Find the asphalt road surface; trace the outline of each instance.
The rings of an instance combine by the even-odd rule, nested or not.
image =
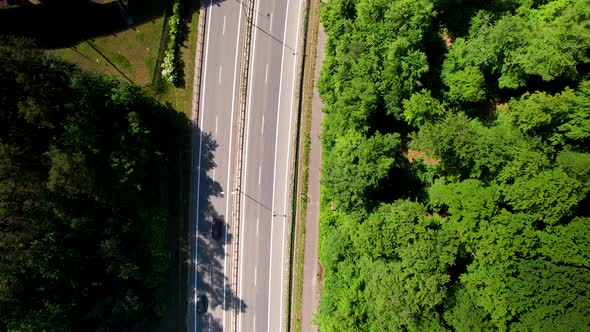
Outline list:
[[[194,219],[193,254],[194,269],[191,308],[188,315],[189,331],[231,331],[230,320],[233,310],[238,307],[238,331],[284,331],[286,326],[284,311],[286,307],[287,238],[289,207],[290,171],[296,109],[295,101],[296,63],[302,8],[302,0],[255,0],[248,95],[247,100],[242,182],[241,190],[236,191],[233,176],[236,159],[240,66],[242,34],[246,24],[245,9],[238,0],[209,2],[207,9],[202,75],[200,109],[198,123],[199,130],[193,141],[198,159],[194,166],[197,173],[195,202],[197,213]],[[230,249],[233,237],[229,227],[232,195],[240,195],[241,211],[238,290],[230,289],[233,258]],[[214,217],[222,219],[226,226],[220,240],[211,238],[211,221]],[[199,314],[197,302],[204,294],[208,300],[207,312]]]
[[[296,59],[298,46],[298,28],[301,22],[302,0],[257,0],[255,6],[254,29],[252,43],[246,125],[242,203],[241,232],[239,297],[247,307],[239,317],[238,331],[284,331],[286,327],[284,311],[286,307],[285,291],[287,287],[287,238],[289,207],[289,196],[291,156],[293,152],[291,143],[294,132],[293,127],[296,115],[295,94]]]
[[[232,212],[231,196],[236,155],[236,129],[239,107],[239,95],[240,61],[244,22],[244,10],[241,3],[235,0],[219,1],[205,0],[205,37],[203,51],[201,90],[197,123],[192,142],[195,157],[193,164],[193,195],[192,210],[197,212],[192,215],[190,252],[193,265],[189,277],[190,296],[187,317],[187,331],[229,331],[232,309],[240,305],[234,291],[230,288],[232,267],[231,250],[232,236],[229,225]],[[219,237],[215,239],[212,234],[213,219],[221,220],[223,224]],[[206,312],[199,312],[198,299],[205,297],[207,301]]]

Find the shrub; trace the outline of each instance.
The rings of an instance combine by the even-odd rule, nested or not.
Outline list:
[[[179,50],[179,44],[181,25],[181,4],[180,0],[175,0],[173,6],[173,13],[169,19],[169,39],[162,66],[162,76],[169,82],[176,85],[179,81],[179,60],[178,56]]]

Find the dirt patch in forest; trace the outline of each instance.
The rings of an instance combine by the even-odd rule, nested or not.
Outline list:
[[[452,37],[448,34],[448,30],[445,28],[443,28],[442,33],[442,38],[445,44],[445,47],[448,49],[452,46],[453,42],[453,41]]]
[[[415,160],[419,158],[426,164],[433,165],[437,165],[439,164],[439,160],[434,159],[427,156],[425,152],[417,150],[412,149],[408,149],[405,153],[404,151],[404,156],[407,158],[410,163],[414,163]]]

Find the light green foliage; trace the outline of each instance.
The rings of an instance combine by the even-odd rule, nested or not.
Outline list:
[[[441,121],[431,124],[424,124],[409,145],[415,148],[426,151],[429,156],[435,157],[441,160],[441,167],[451,174],[481,179],[487,181],[494,179],[500,182],[507,182],[526,174],[534,174],[548,166],[549,162],[545,154],[550,150],[543,146],[539,139],[529,139],[516,130],[500,114],[500,119],[491,127],[484,126],[478,120],[471,120],[462,113],[457,114],[451,114]]]
[[[530,220],[527,216],[504,213],[497,217],[486,227],[480,231],[485,236],[478,242],[473,263],[469,265],[469,272],[460,278],[470,296],[477,305],[483,307],[499,330],[517,329],[541,329],[572,326],[585,326],[589,323],[587,316],[590,309],[588,299],[583,295],[590,276],[587,270],[537,259],[537,253],[543,245],[530,225]],[[519,323],[512,323],[517,316]],[[567,322],[568,318],[574,321]]]
[[[413,91],[421,86],[420,80],[423,74],[429,70],[426,55],[420,48],[419,39],[434,14],[434,9],[431,1],[392,1],[374,0],[352,1],[337,0],[323,7],[321,15],[326,31],[333,36],[327,43],[327,57],[319,84],[319,90],[323,98],[327,101],[326,110],[334,120],[330,120],[363,128],[367,125],[365,121],[357,122],[341,121],[338,117],[348,117],[354,113],[361,113],[364,117],[379,112],[386,112],[401,119],[401,105],[404,98],[408,98]],[[372,108],[368,109],[364,97],[373,96]],[[338,130],[325,130],[324,135],[343,131],[340,125]],[[326,145],[331,145],[333,141],[329,137]],[[384,100],[385,105],[378,105],[379,100]]]
[[[470,157],[468,148],[476,138],[477,133],[472,126],[470,120],[462,113],[457,114],[449,114],[444,120],[431,124],[426,124],[421,127],[411,145],[414,148],[425,151],[428,155],[441,160],[444,165],[454,169],[461,165],[467,164]]]
[[[162,76],[168,81],[173,84],[177,84],[180,78],[179,67],[179,51],[182,25],[181,24],[181,0],[175,0],[173,3],[173,13],[168,20],[169,30],[169,38],[162,65]]]
[[[461,97],[461,88],[475,85],[465,85],[469,77],[466,71],[476,73],[476,69],[468,69],[476,66],[481,70],[499,75],[498,86],[502,88],[516,88],[524,86],[529,76],[537,76],[548,82],[560,76],[574,77],[578,75],[575,64],[590,62],[587,52],[590,48],[590,33],[587,28],[590,7],[587,0],[576,0],[572,1],[554,1],[537,9],[521,8],[522,12],[517,15],[506,15],[493,22],[493,16],[481,11],[472,21],[468,37],[464,42],[458,40],[450,49],[443,77],[450,90],[451,100],[470,101]]]
[[[420,331],[426,326],[443,328],[435,308],[443,303],[446,296],[445,286],[450,282],[448,271],[454,263],[457,250],[457,245],[452,232],[443,229],[439,218],[424,216],[425,209],[421,204],[408,201],[397,201],[392,204],[382,206],[361,223],[359,230],[354,227],[360,220],[355,218],[344,218],[344,223],[331,230],[327,238],[323,238],[320,256],[324,263],[325,278],[336,278],[325,280],[322,299],[320,303],[320,328],[324,331],[354,330],[391,331],[401,330]],[[359,238],[351,238],[356,233]]]
[[[474,66],[468,66],[463,69],[456,71],[444,74],[443,78],[446,84],[450,87],[449,94],[449,98],[451,101],[474,102],[480,102],[485,100],[484,78],[483,74],[479,68]]]
[[[559,153],[557,157],[557,163],[562,170],[568,174],[568,176],[579,181],[581,183],[586,185],[585,189],[586,191],[590,190],[590,154],[586,153],[581,153],[573,151],[567,151],[567,150]]]
[[[551,162],[547,154],[547,151],[542,150],[542,146],[533,141],[526,144],[524,140],[521,140],[521,144],[517,146],[510,146],[511,150],[511,157],[501,169],[495,179],[496,182],[503,184],[513,183],[515,179],[525,176],[535,175],[544,170],[551,168]]]
[[[420,204],[404,201],[384,206],[373,214],[368,222],[374,224],[379,221],[383,227],[391,230],[381,232],[373,228],[366,228],[364,223],[359,231],[361,236],[368,231],[371,238],[386,245],[394,246],[394,255],[381,257],[378,262],[374,263],[368,273],[367,293],[370,311],[369,318],[371,330],[386,331],[407,329],[417,331],[431,319],[438,321],[435,308],[443,302],[446,296],[445,286],[449,281],[448,269],[453,265],[457,248],[451,233],[441,229],[440,220],[432,217],[424,217],[424,208]],[[362,243],[368,247],[371,243]]]
[[[421,86],[420,79],[422,75],[428,71],[428,66],[426,56],[423,52],[415,49],[408,39],[403,38],[399,38],[392,43],[387,51],[383,72],[383,79],[381,89],[384,90],[384,97],[389,114],[390,113],[401,119],[401,109],[400,105],[404,98],[408,96],[410,92],[414,91]]]
[[[419,222],[420,217],[427,211],[421,204],[406,201],[402,201],[392,205],[384,205],[368,217],[358,229],[358,236],[354,239],[356,247],[358,248],[363,256],[367,256],[373,260],[381,259],[386,260],[399,260],[399,245],[405,243],[406,239],[411,236],[415,224]]]
[[[341,38],[344,33],[350,30],[356,16],[356,11],[355,4],[359,1],[355,0],[337,0],[330,2],[329,6],[322,6],[320,11],[321,19],[326,30],[330,35],[335,37],[331,40],[335,41]]]
[[[575,103],[572,108],[573,112],[572,112],[566,116],[567,121],[561,125],[559,129],[565,132],[566,137],[572,140],[585,140],[586,143],[590,135],[590,81],[583,81],[579,85]]]
[[[339,137],[332,151],[327,156],[324,164],[322,181],[324,185],[326,195],[331,198],[337,208],[347,211],[364,207],[371,198],[371,194],[379,186],[379,182],[385,178],[394,164],[396,155],[399,155],[399,135],[386,134],[382,135],[378,133],[368,139],[356,131],[349,131],[346,136]]]
[[[331,146],[335,143],[336,137],[334,134],[354,130],[364,134],[368,132],[369,118],[375,114],[377,110],[377,97],[374,85],[372,83],[356,79],[350,82],[350,86],[346,86],[342,92],[338,93],[338,98],[334,105],[325,107],[324,111],[329,114],[333,114],[330,121],[323,122],[324,129],[322,135],[322,141],[325,146]]]
[[[327,112],[323,127],[322,208],[320,226],[320,255],[324,281],[317,319],[321,331],[590,331],[590,301],[587,291],[590,280],[590,220],[587,213],[590,188],[590,57],[589,0],[521,1],[486,1],[332,0],[323,6],[322,17],[328,34],[327,55],[318,86]]]
[[[504,192],[507,202],[512,206],[515,211],[524,212],[534,220],[541,220],[545,223],[553,225],[558,223],[562,218],[569,215],[578,203],[586,194],[582,183],[575,179],[571,178],[564,172],[560,170],[554,170],[550,171],[545,171],[529,178],[523,177],[517,179],[513,185],[507,186]]]
[[[470,245],[477,240],[478,232],[480,224],[489,222],[490,219],[497,214],[497,205],[500,199],[500,191],[498,185],[485,186],[481,181],[473,179],[452,183],[447,183],[443,180],[436,181],[428,190],[430,204],[439,209],[446,208],[448,215],[448,222],[453,222],[448,226],[455,229],[460,239]]]
[[[445,112],[445,107],[436,99],[432,97],[430,91],[426,90],[422,90],[421,92],[413,94],[410,98],[403,101],[404,110],[403,112],[405,120],[411,125],[420,126],[427,122],[433,122],[443,116]]]
[[[525,93],[521,98],[512,100],[509,104],[509,111],[507,114],[511,120],[513,125],[525,134],[532,136],[539,136],[548,139],[551,144],[559,144],[570,143],[573,141],[587,139],[590,135],[590,113],[587,108],[588,104],[590,88],[590,82],[583,82],[581,85],[581,90],[577,95],[572,89],[567,89],[561,93],[553,96],[541,92],[537,92],[533,94]]]
[[[464,331],[483,332],[495,330],[488,313],[480,306],[475,303],[471,295],[463,287],[455,289],[453,305],[450,309],[445,312],[444,317],[445,321],[456,331]]]
[[[322,240],[320,244],[319,252],[325,273],[323,291],[327,295],[322,297],[319,304],[320,312],[329,313],[326,319],[320,319],[319,323],[322,330],[329,331],[354,330],[363,330],[366,313],[362,298],[362,293],[364,286],[364,277],[360,276],[358,261],[358,256],[353,246],[349,225],[358,221],[354,218],[341,216],[339,225],[327,226],[327,216],[330,212],[322,211]]]
[[[577,217],[567,224],[554,226],[551,232],[544,232],[539,235],[542,245],[538,252],[548,258],[554,263],[587,268],[590,267],[590,218],[584,217]]]

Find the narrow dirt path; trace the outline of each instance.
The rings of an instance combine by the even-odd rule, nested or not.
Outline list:
[[[320,330],[312,324],[313,317],[318,305],[321,285],[320,279],[321,275],[318,254],[318,238],[321,164],[322,149],[319,137],[321,129],[321,123],[324,116],[321,110],[323,106],[317,87],[317,82],[319,78],[319,73],[325,57],[325,49],[326,35],[321,24],[320,25],[318,31],[317,47],[315,71],[314,90],[311,119],[311,140],[309,162],[308,194],[308,202],[306,214],[305,239],[303,278],[302,311],[302,319],[301,332],[316,331]]]

